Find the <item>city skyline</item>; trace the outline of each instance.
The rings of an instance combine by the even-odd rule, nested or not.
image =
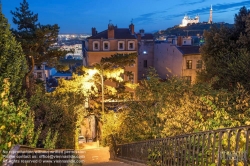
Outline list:
[[[110,22],[120,28],[127,28],[132,21],[135,26],[135,31],[138,33],[139,29],[143,29],[147,32],[153,32],[166,29],[180,24],[184,16],[187,15],[192,18],[199,14],[200,18],[200,22],[207,22],[209,18],[209,12],[212,4],[213,12],[213,22],[219,22],[234,23],[234,15],[237,14],[242,6],[250,7],[250,0],[241,0],[237,2],[234,0],[223,0],[219,1],[211,0],[189,0],[187,3],[185,0],[181,0],[169,2],[165,0],[139,0],[135,1],[129,0],[111,0],[107,1],[103,0],[80,1],[74,0],[69,1],[67,0],[45,0],[41,1],[33,0],[26,0],[29,4],[29,9],[33,12],[38,14],[38,21],[42,24],[58,24],[60,27],[60,34],[66,34],[81,33],[90,34],[92,26],[96,28],[98,32],[105,30]],[[20,3],[24,0],[2,0],[2,9],[3,13],[13,28],[15,28],[12,22],[12,16],[10,13],[11,9],[13,11],[20,7]]]

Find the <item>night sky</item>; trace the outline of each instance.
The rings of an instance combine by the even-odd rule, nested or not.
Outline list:
[[[78,33],[90,33],[92,27],[96,27],[98,32],[105,30],[110,20],[112,24],[116,25],[120,28],[128,28],[128,27],[132,20],[135,26],[135,30],[143,29],[147,32],[154,32],[160,30],[164,30],[175,25],[179,25],[186,14],[192,18],[199,14],[200,18],[200,22],[207,22],[209,18],[209,11],[212,4],[213,10],[213,22],[219,22],[234,23],[234,15],[239,12],[239,10],[243,5],[250,9],[250,0],[172,0],[174,1],[168,0],[27,0],[30,10],[38,14],[40,24],[58,24],[60,27],[60,33],[67,33],[71,34]],[[12,27],[15,27],[12,22],[12,16],[10,13],[11,9],[14,12],[16,7],[20,7],[20,3],[24,0],[2,0],[2,10]]]

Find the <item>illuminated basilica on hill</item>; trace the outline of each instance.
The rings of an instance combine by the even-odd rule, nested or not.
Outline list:
[[[182,23],[178,26],[183,27],[184,27],[188,25],[188,24],[199,23],[199,19],[200,19],[198,15],[196,16],[194,17],[196,18],[191,18],[186,15],[185,15],[183,19],[182,18]],[[211,6],[210,13],[208,23],[210,23],[211,25],[212,21],[212,4]]]
[[[186,24],[190,24],[195,23],[195,24],[199,22],[199,16],[197,16],[193,19],[192,19],[186,15],[185,15],[183,19],[182,20],[182,24],[180,24],[180,27],[184,27],[188,25]]]

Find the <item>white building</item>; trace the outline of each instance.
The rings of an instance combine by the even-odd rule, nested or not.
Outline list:
[[[73,50],[74,52],[66,54],[65,59],[81,59],[81,60],[83,59],[82,48],[82,44],[76,44],[72,45],[65,45],[60,48],[60,49],[68,51]]]
[[[199,16],[197,16],[194,18],[193,19],[189,17],[188,17],[186,14],[182,20],[182,24],[178,25],[181,27],[184,27],[188,25],[189,24],[196,23],[194,24],[199,23]]]

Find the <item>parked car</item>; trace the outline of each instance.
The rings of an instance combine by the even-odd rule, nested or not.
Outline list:
[[[86,138],[83,136],[79,136],[78,140],[79,144],[84,143],[86,143]]]

